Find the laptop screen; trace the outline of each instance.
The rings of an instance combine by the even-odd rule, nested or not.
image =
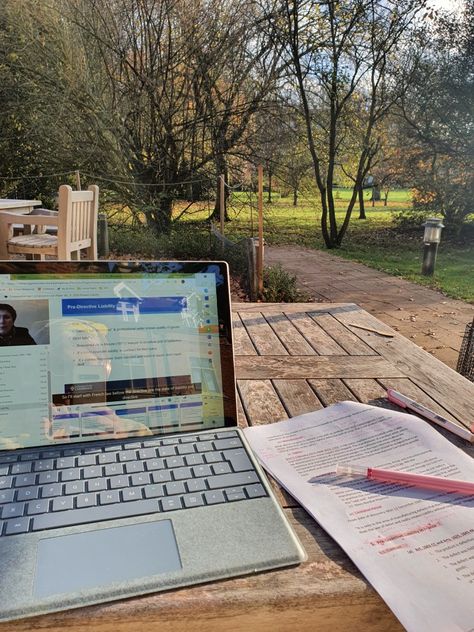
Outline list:
[[[0,264],[0,449],[14,449],[23,447],[199,430],[236,425],[235,392],[227,265],[221,262],[53,262],[9,261]]]

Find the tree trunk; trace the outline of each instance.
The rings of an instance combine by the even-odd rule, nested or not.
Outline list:
[[[217,181],[216,189],[216,193],[215,204],[214,209],[209,219],[216,221],[220,221],[220,176]],[[217,157],[216,160],[216,165],[219,176],[224,174],[224,180],[227,184],[228,180],[228,174],[227,163],[224,157]],[[229,221],[228,211],[228,207],[227,203],[229,196],[229,191],[227,185],[224,188],[224,217],[225,221]]]
[[[359,219],[366,219],[365,209],[364,196],[364,191],[361,184],[358,188],[359,207],[360,209],[359,215]]]
[[[293,206],[296,207],[298,203],[298,191],[297,187],[294,187],[293,190]]]
[[[268,173],[268,191],[267,202],[270,203],[272,202],[272,172],[271,168],[269,168]]]
[[[375,201],[380,201],[381,197],[380,191],[380,187],[376,186],[373,186],[372,191],[372,206],[374,206]]]

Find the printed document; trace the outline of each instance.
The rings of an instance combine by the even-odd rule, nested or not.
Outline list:
[[[411,415],[351,402],[342,402],[326,409],[269,425],[249,427],[245,432],[249,442],[261,463],[274,478],[294,496],[347,553],[386,602],[407,630],[415,632],[474,632],[474,497],[448,492],[425,490],[415,487],[336,475],[336,463],[355,464],[474,481],[474,460],[452,444],[424,421]]]

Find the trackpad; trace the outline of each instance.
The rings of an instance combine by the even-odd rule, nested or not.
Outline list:
[[[114,582],[127,582],[181,569],[180,557],[171,521],[164,520],[118,527],[107,528],[94,531],[43,539],[38,542],[35,593],[38,597],[48,597],[54,595],[79,591],[108,585]]]

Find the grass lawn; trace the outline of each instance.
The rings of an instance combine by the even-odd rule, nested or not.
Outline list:
[[[370,266],[440,290],[452,297],[474,302],[474,251],[473,240],[452,240],[443,235],[439,248],[435,274],[431,279],[420,274],[423,246],[422,242],[423,230],[422,226],[411,232],[402,233],[393,224],[394,214],[411,206],[410,192],[405,189],[390,193],[387,206],[381,201],[372,206],[370,200],[370,191],[366,191],[366,220],[358,220],[358,205],[354,210],[349,229],[340,248],[330,252],[335,255],[358,261]],[[275,195],[272,203],[264,202],[264,236],[267,244],[296,244],[314,248],[324,248],[320,227],[320,206],[317,196],[301,195],[297,207],[293,206],[291,196],[284,198]],[[235,240],[244,237],[258,234],[257,219],[257,200],[255,194],[234,193],[229,206],[229,213],[232,221],[226,224],[226,236]],[[338,225],[342,223],[349,194],[349,190],[340,190],[336,195]],[[209,211],[207,206],[202,212],[193,212],[188,218],[193,221],[207,218]]]

